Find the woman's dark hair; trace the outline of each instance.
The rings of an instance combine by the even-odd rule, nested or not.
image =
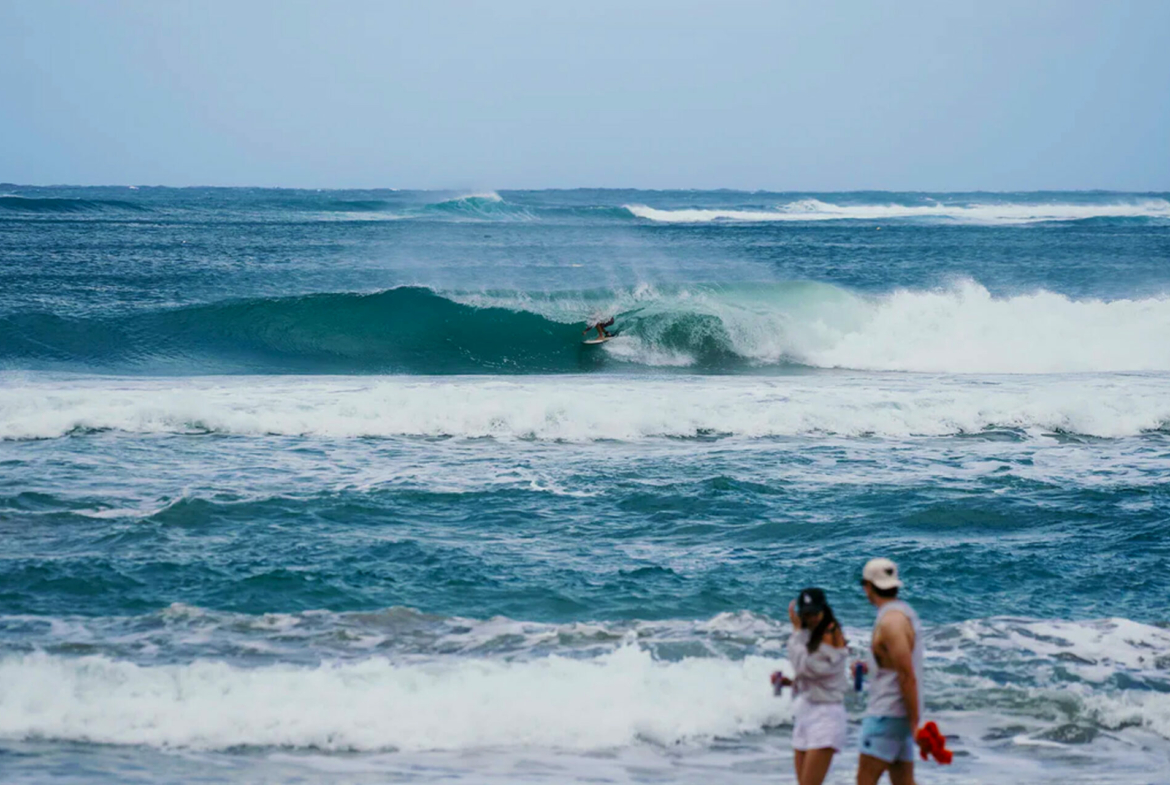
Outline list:
[[[807,649],[810,654],[815,652],[819,647],[826,632],[839,625],[830,606],[826,602],[822,612],[822,617],[820,621],[811,631]],[[804,626],[804,618],[802,618],[802,626]]]

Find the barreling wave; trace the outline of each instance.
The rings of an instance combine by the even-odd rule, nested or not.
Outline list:
[[[244,370],[308,373],[392,373],[559,372],[578,370],[580,328],[554,322],[533,313],[464,305],[423,288],[400,288],[373,294],[327,294],[225,302],[101,319],[63,317],[47,313],[26,313],[0,318],[0,362],[13,366],[171,369],[178,372],[238,372]]]
[[[997,298],[976,282],[962,281],[940,290],[902,290],[870,297],[828,284],[806,282],[553,292],[442,293],[414,286],[368,294],[336,293],[223,302],[107,317],[72,317],[43,312],[23,312],[0,317],[0,366],[11,369],[162,370],[178,373],[555,373],[669,367],[704,372],[755,372],[796,367],[946,373],[1045,373],[1170,371],[1170,298],[1077,300],[1047,291]],[[582,346],[582,330],[596,317],[615,316],[618,337],[601,347]]]
[[[723,222],[737,223],[832,221],[847,220],[870,221],[927,220],[992,225],[1120,219],[1170,219],[1170,201],[1156,198],[1118,201],[1100,201],[1080,203],[989,201],[985,202],[945,203],[932,200],[925,204],[875,203],[838,204],[813,198],[794,201],[769,208],[697,208],[659,209],[642,204],[631,204],[624,207],[635,217],[659,223],[700,223]]]

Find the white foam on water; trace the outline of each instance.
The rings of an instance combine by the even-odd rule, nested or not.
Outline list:
[[[816,367],[864,370],[951,373],[1054,373],[1170,370],[1170,297],[1114,300],[1076,299],[1046,291],[998,297],[976,282],[965,280],[935,291],[903,290],[869,298],[834,287],[810,284],[798,290],[753,299],[742,296],[727,297],[709,293],[688,293],[657,305],[667,313],[639,324],[636,333],[622,336],[606,345],[606,350],[619,359],[651,365],[684,365],[697,363],[696,348],[713,338],[726,343],[725,350],[753,364],[766,365],[788,362]],[[664,346],[668,331],[680,329],[680,319],[696,314],[715,320],[692,325],[684,346]]]
[[[1150,198],[1108,202],[1074,203],[989,202],[960,204],[933,203],[921,205],[881,204],[858,204],[842,205],[815,199],[806,199],[776,206],[772,209],[699,208],[659,209],[640,204],[625,205],[625,209],[638,218],[657,222],[674,223],[818,221],[835,220],[871,220],[930,219],[979,224],[1018,224],[1083,220],[1094,218],[1170,218],[1170,202],[1159,198]]]
[[[774,699],[765,685],[776,661],[755,657],[736,662],[709,658],[660,663],[644,651],[628,645],[595,659],[580,660],[555,656],[523,662],[440,658],[424,664],[398,664],[379,658],[309,668],[279,665],[248,669],[210,661],[148,667],[101,657],[65,658],[41,653],[0,658],[0,736],[7,738],[69,740],[82,742],[222,749],[243,745],[309,747],[330,750],[429,750],[520,747],[603,749],[642,743],[672,745],[756,732],[789,716],[789,701]]]
[[[502,198],[496,191],[485,191],[481,192],[475,192],[463,195],[449,201],[460,201],[475,200],[491,202],[503,202]]]
[[[706,620],[595,622],[557,625],[500,618],[482,620],[435,617],[400,608],[378,613],[333,614],[323,611],[254,617],[175,605],[163,613],[172,622],[208,623],[225,634],[285,638],[306,626],[325,625],[316,631],[325,637],[337,623],[349,631],[391,636],[396,622],[415,635],[419,625],[435,625],[442,652],[327,660],[321,664],[275,664],[242,668],[223,661],[133,662],[108,656],[62,656],[41,652],[0,657],[0,738],[133,745],[211,755],[245,746],[275,748],[267,759],[330,772],[405,772],[412,766],[437,766],[448,776],[498,781],[531,781],[568,781],[579,763],[597,763],[588,770],[613,781],[633,781],[653,770],[686,782],[747,781],[769,760],[768,777],[788,769],[790,700],[772,698],[766,677],[773,669],[787,669],[779,643],[787,636],[787,623],[752,613],[725,613]],[[1146,783],[1170,748],[1170,695],[1165,670],[1170,630],[1121,618],[1075,621],[994,617],[926,628],[927,718],[937,720],[960,756],[948,770],[927,765],[921,776],[951,782],[1094,782],[1109,772],[1112,782]],[[121,638],[124,619],[86,619],[86,630],[57,624],[62,640]],[[858,716],[864,704],[850,696],[850,747],[835,765],[830,782],[850,782]],[[700,656],[670,661],[651,654],[656,646],[705,641],[720,645]],[[520,641],[506,656],[467,654],[501,638]],[[867,630],[851,628],[846,632],[856,653],[867,646]],[[519,763],[547,762],[535,770]]]
[[[822,368],[943,373],[1074,373],[1128,371],[1170,371],[1170,295],[1127,299],[1078,299],[1044,290],[997,297],[973,279],[961,279],[939,289],[899,290],[880,295],[864,295],[824,283],[790,282],[729,287],[642,287],[611,292],[601,300],[569,295],[459,293],[446,295],[463,304],[534,312],[559,322],[579,323],[589,314],[618,315],[620,335],[603,348],[614,359],[650,366],[697,366],[713,348],[753,365],[798,364]]]
[[[1167,428],[1170,418],[1170,380],[1164,375],[963,378],[839,375],[779,377],[693,377],[669,379],[578,377],[567,384],[564,377],[382,378],[358,377],[204,377],[143,380],[92,377],[66,378],[21,374],[0,377],[0,439],[54,438],[81,431],[113,430],[131,433],[215,433],[245,435],[307,435],[327,437],[441,436],[580,441],[723,435],[750,438],[805,435],[876,436],[898,438],[977,433],[989,428],[1009,428],[1036,435],[1057,432],[1120,438]]]
[[[1157,297],[1135,300],[1076,300],[1047,291],[1006,297],[994,297],[978,283],[965,281],[940,291],[899,291],[873,301],[861,324],[835,328],[830,320],[818,341],[798,343],[789,350],[794,357],[815,366],[875,370],[970,373],[1065,373],[1072,372],[1170,370],[1170,297]]]

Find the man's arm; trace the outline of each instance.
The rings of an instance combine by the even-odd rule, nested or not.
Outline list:
[[[918,686],[913,664],[914,630],[908,618],[902,612],[892,611],[882,619],[881,630],[881,641],[887,663],[898,675],[901,694],[906,710],[912,733],[916,733],[920,723]]]

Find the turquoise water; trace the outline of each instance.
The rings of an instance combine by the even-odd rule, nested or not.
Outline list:
[[[960,194],[571,191],[470,193],[0,187],[0,523],[7,548],[0,564],[0,769],[6,781],[220,781],[777,782],[791,776],[790,704],[771,696],[767,674],[783,664],[787,601],[804,585],[822,585],[860,652],[872,617],[856,582],[871,555],[895,557],[928,629],[927,706],[959,754],[952,768],[923,768],[920,780],[948,782],[1154,782],[1170,754],[1168,514],[1170,510],[1170,194]],[[580,345],[587,319],[614,315],[620,336],[599,348]],[[838,760],[831,782],[852,781],[852,751]]]

